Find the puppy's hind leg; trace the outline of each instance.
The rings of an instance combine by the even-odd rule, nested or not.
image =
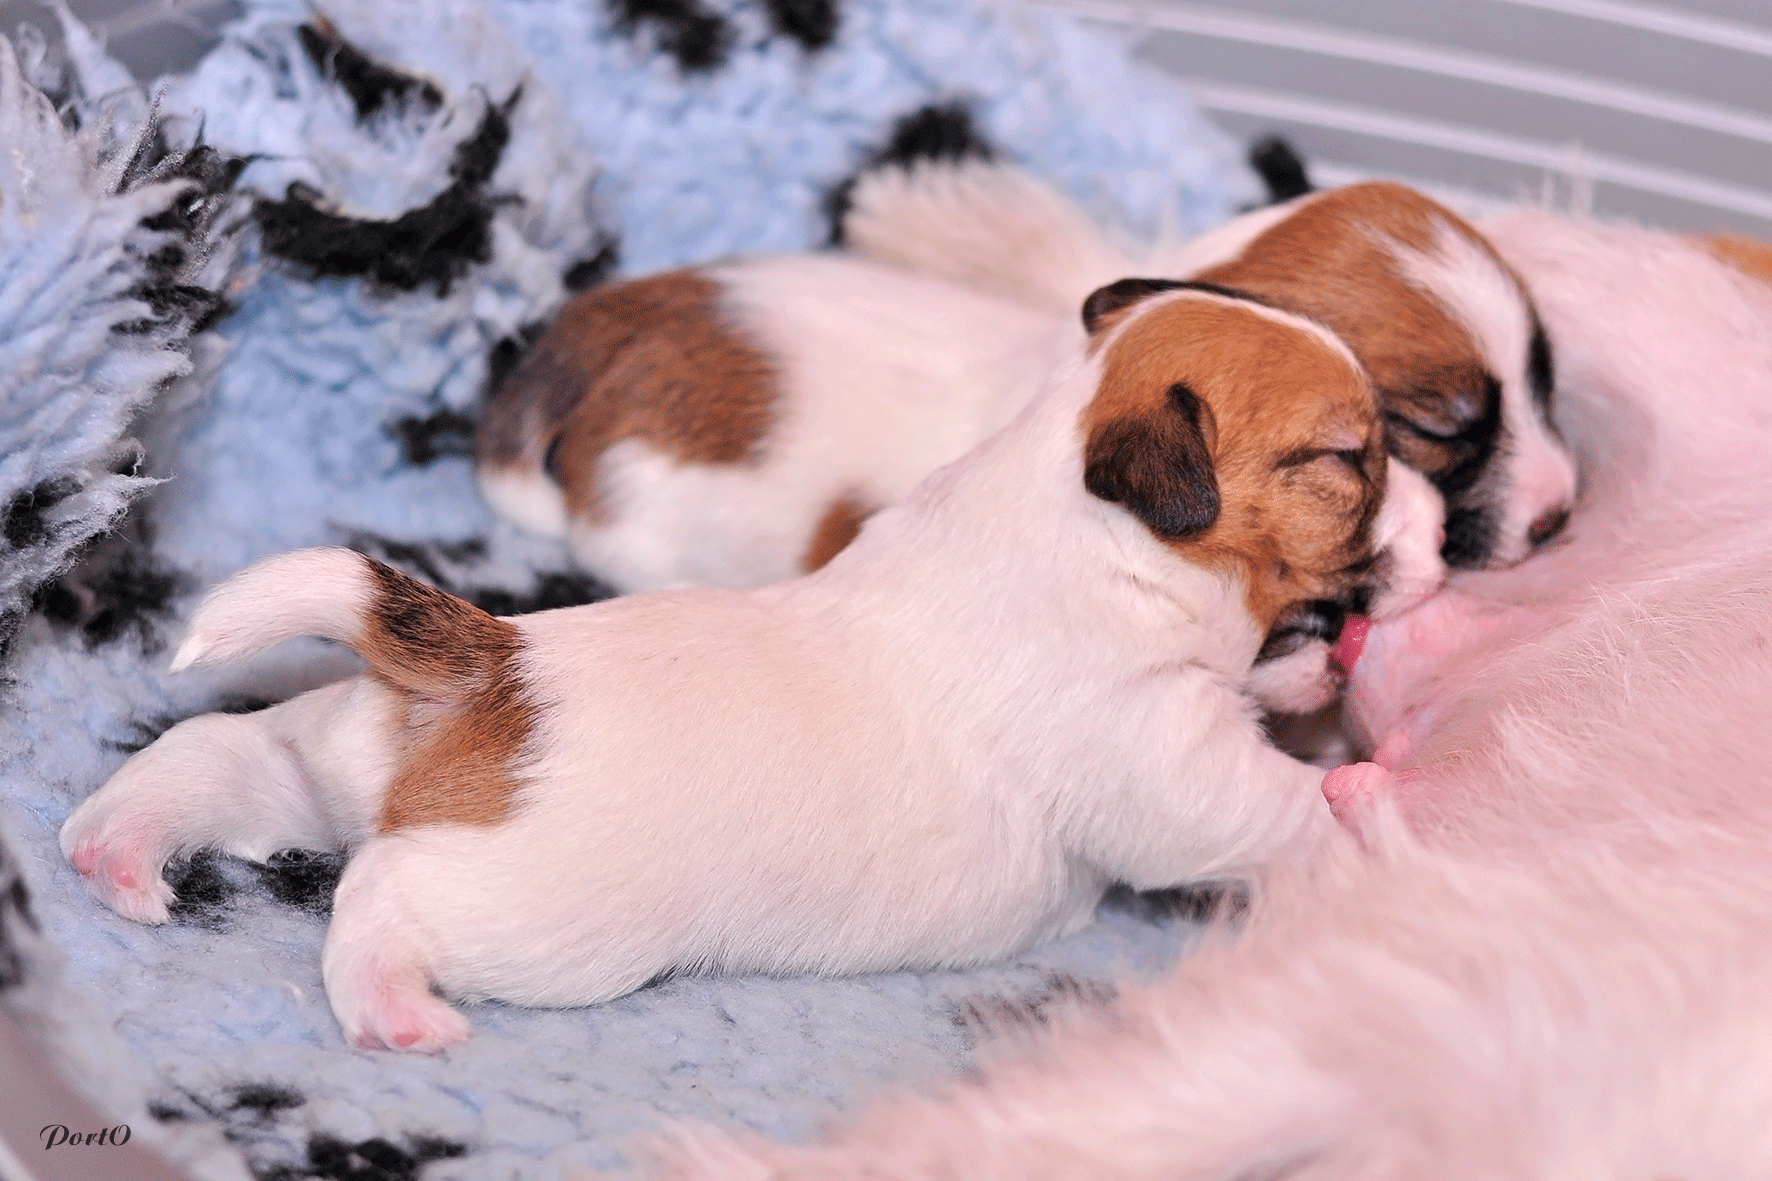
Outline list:
[[[183,721],[125,762],[109,781],[76,809],[61,829],[61,850],[103,902],[127,918],[153,924],[166,922],[173,892],[162,875],[168,861],[208,847],[260,862],[282,848],[340,849],[362,838],[373,810],[375,750],[355,750],[354,775],[340,776],[332,748],[350,744],[348,731],[374,714],[373,704],[356,700],[374,689],[359,678],[319,689],[272,708],[248,715],[205,714]]]
[[[423,837],[396,835],[371,840],[351,861],[340,881],[322,957],[322,970],[328,998],[348,1040],[357,1047],[435,1052],[466,1039],[471,1031],[466,1019],[432,991],[433,975],[420,923],[402,891],[404,863],[416,851],[412,842]]]

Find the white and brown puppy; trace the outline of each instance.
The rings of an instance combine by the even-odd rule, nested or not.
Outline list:
[[[565,539],[577,561],[623,591],[683,584],[754,586],[814,569],[852,539],[861,521],[1010,419],[1082,332],[1075,311],[1090,290],[1130,273],[1191,274],[1318,320],[1343,336],[1368,369],[1383,396],[1390,450],[1434,482],[1448,502],[1446,559],[1457,566],[1508,566],[1560,529],[1573,493],[1573,466],[1549,422],[1551,352],[1525,289],[1471,226],[1423,196],[1396,185],[1359,185],[1244,217],[1176,252],[1118,248],[1062,197],[1016,169],[972,163],[870,173],[859,185],[847,232],[854,247],[892,265],[841,255],[753,257],[610,284],[573,299],[486,406],[477,441],[477,473],[489,502],[518,525]]]
[[[478,430],[477,467],[481,487],[496,510],[526,528],[565,539],[576,560],[621,591],[648,590],[682,584],[748,587],[790,578],[817,568],[851,540],[866,516],[905,497],[918,482],[1004,425],[1083,337],[1076,313],[1087,290],[1059,317],[964,286],[840,255],[747,258],[600,286],[571,300],[489,402]]]
[[[1310,322],[1242,300],[1133,281],[1091,298],[1092,340],[1011,426],[868,522],[856,542],[815,575],[755,590],[684,589],[499,620],[346,550],[308,550],[269,559],[224,584],[199,607],[173,667],[230,661],[296,634],[331,636],[363,654],[369,671],[255,714],[197,716],[134,756],[64,824],[62,849],[107,905],[140,922],[167,919],[166,860],[208,846],[253,859],[293,846],[350,850],[323,955],[325,987],[348,1038],[361,1045],[434,1050],[466,1037],[468,1023],[440,997],[576,1006],[619,996],[665,971],[846,972],[984,962],[1080,927],[1111,882],[1145,888],[1249,873],[1337,838],[1316,770],[1267,744],[1246,681],[1263,640],[1301,603],[1407,605],[1440,576],[1432,490],[1385,456],[1376,396],[1343,344]],[[1283,690],[1321,697],[1322,649],[1287,656],[1319,666]]]
[[[1516,563],[1563,528],[1575,491],[1574,465],[1549,416],[1554,379],[1551,347],[1527,287],[1476,228],[1449,209],[1403,184],[1369,182],[1311,194],[1242,216],[1191,242],[1153,247],[1115,241],[1064,196],[1013,166],[968,160],[870,172],[858,182],[844,230],[848,245],[863,256],[1040,304],[1061,315],[1094,287],[1128,273],[1176,276],[1233,287],[1323,323],[1349,343],[1384,400],[1390,451],[1430,478],[1448,502],[1446,558],[1455,567],[1500,567]]]

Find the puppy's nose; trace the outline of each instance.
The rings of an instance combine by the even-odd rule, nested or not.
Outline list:
[[[1567,505],[1558,505],[1544,512],[1528,527],[1527,538],[1532,548],[1539,548],[1561,533],[1568,523],[1570,511]]]

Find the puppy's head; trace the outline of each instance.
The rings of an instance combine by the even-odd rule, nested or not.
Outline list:
[[[1322,327],[1231,292],[1160,280],[1129,279],[1101,288],[1085,302],[1084,320],[1101,363],[1101,382],[1081,418],[1087,491],[1128,510],[1162,543],[1192,563],[1233,575],[1244,589],[1248,612],[1267,641],[1264,661],[1289,661],[1286,673],[1256,677],[1257,692],[1273,707],[1299,711],[1323,704],[1337,685],[1326,661],[1349,613],[1397,610],[1432,590],[1441,578],[1439,500],[1419,477],[1394,482],[1377,395],[1347,348]]]
[[[1519,561],[1562,529],[1574,495],[1574,466],[1549,417],[1554,376],[1550,346],[1525,286],[1474,228],[1438,203],[1402,185],[1374,182],[1313,195],[1297,202],[1294,211],[1251,239],[1237,257],[1204,270],[1195,278],[1240,289],[1324,324],[1351,347],[1381,395],[1390,452],[1429,479],[1447,502],[1445,561],[1457,567],[1505,566]]]

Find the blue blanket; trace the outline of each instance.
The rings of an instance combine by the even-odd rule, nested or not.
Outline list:
[[[202,1176],[547,1177],[624,1165],[633,1141],[687,1119],[799,1138],[872,1093],[965,1069],[977,1019],[1161,970],[1196,930],[1177,914],[1112,905],[1081,935],[988,970],[825,979],[674,979],[601,1007],[558,1012],[477,1005],[473,1040],[436,1058],[358,1051],[343,1044],[319,982],[319,951],[337,860],[295,852],[263,867],[206,855],[177,867],[177,921],[158,930],[123,921],[92,900],[55,845],[61,820],[127,756],[181,716],[272,701],[350,669],[335,650],[299,643],[227,674],[165,676],[168,644],[202,589],[265,553],[316,543],[349,543],[503,612],[584,600],[600,590],[557,546],[501,525],[478,499],[464,450],[488,378],[578,285],[737,252],[807,250],[826,243],[830,198],[845,177],[908,128],[957,126],[1068,189],[1096,214],[1143,234],[1199,231],[1259,195],[1238,151],[1165,79],[1132,63],[1126,46],[1039,9],[973,0],[682,0],[336,0],[247,0],[246,14],[189,76],[138,83],[68,21],[61,55],[34,37],[0,48],[0,145],[0,202],[0,632],[7,640],[7,708],[0,720],[0,997],[109,1108]]]

